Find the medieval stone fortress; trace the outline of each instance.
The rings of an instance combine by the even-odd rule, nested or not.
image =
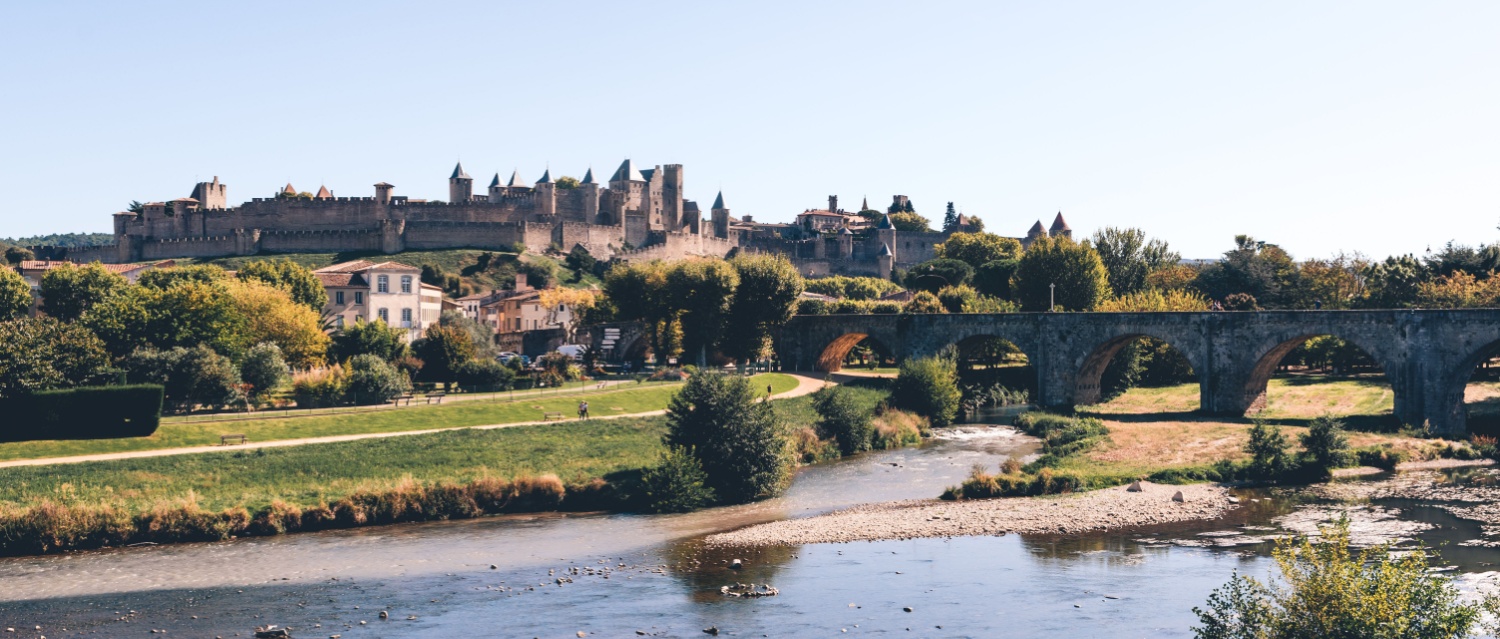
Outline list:
[[[375,183],[373,197],[337,197],[324,186],[314,195],[301,194],[290,184],[273,197],[255,198],[231,208],[226,185],[217,178],[196,184],[189,197],[143,205],[138,212],[115,213],[113,245],[68,250],[64,258],[78,262],[124,263],[171,258],[203,258],[301,252],[384,252],[465,248],[542,252],[555,247],[567,252],[580,245],[600,260],[671,260],[694,256],[727,257],[742,251],[785,255],[807,276],[862,275],[888,277],[894,268],[904,268],[934,258],[934,246],[949,236],[941,232],[898,232],[886,217],[875,221],[838,208],[837,197],[830,195],[828,209],[805,210],[794,224],[765,223],[732,215],[720,192],[710,209],[706,227],[699,204],[686,198],[684,166],[670,163],[643,170],[627,158],[603,185],[589,169],[581,181],[555,180],[548,169],[534,184],[526,184],[516,171],[506,181],[496,172],[485,192],[475,193],[473,178],[458,164],[448,178],[449,201],[426,201],[397,195],[394,184]],[[1022,242],[1044,235],[1072,234],[1059,214],[1049,230],[1036,223]],[[905,196],[896,195],[895,206],[905,205]]]

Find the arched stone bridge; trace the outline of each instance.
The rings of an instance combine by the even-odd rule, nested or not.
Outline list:
[[[1264,406],[1267,383],[1282,357],[1311,337],[1330,334],[1356,344],[1381,365],[1393,388],[1395,416],[1405,425],[1429,424],[1437,433],[1466,433],[1464,388],[1477,364],[1500,350],[1500,310],[1465,310],[1288,311],[1139,313],[1058,313],[795,316],[778,335],[776,347],[784,366],[801,370],[836,371],[848,351],[868,335],[888,348],[898,359],[935,354],[947,346],[975,337],[997,337],[1010,341],[1026,354],[1037,375],[1037,403],[1056,408],[1097,402],[1100,378],[1111,358],[1132,339],[1144,336],[1160,339],[1180,351],[1192,365],[1200,384],[1201,411],[1217,414],[1241,415]]]

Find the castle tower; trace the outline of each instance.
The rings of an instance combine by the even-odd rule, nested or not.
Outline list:
[[[664,166],[662,171],[663,179],[662,187],[663,223],[667,231],[679,232],[689,225],[684,211],[684,174],[683,165],[677,164],[670,164]]]
[[[721,190],[717,196],[711,208],[711,216],[714,236],[723,239],[728,239],[730,234],[730,211],[725,205]]]
[[[835,195],[829,195],[828,198],[829,205],[828,210],[830,214],[834,214],[838,213],[838,197]]]
[[[548,168],[536,184],[535,187],[539,201],[540,214],[550,216],[556,214],[556,184],[550,175],[550,168]]]
[[[853,233],[846,227],[841,227],[838,233],[838,257],[842,259],[848,259],[852,257],[853,250]]]
[[[896,238],[896,231],[893,224],[890,219],[889,214],[882,214],[880,222],[876,226],[876,238],[883,243],[891,253],[893,264],[895,258],[897,245]]]
[[[591,166],[586,173],[578,188],[583,191],[584,220],[589,223],[608,224],[608,220],[601,219],[599,215],[600,207],[600,199],[599,186],[592,173]]]
[[[1059,211],[1052,224],[1049,230],[1049,235],[1053,237],[1066,237],[1071,239],[1071,229],[1068,225]]]
[[[468,203],[472,198],[472,186],[473,180],[462,168],[461,163],[457,163],[449,181],[449,202],[454,204],[461,203]]]
[[[623,228],[628,211],[641,211],[646,183],[645,178],[630,159],[625,159],[609,181],[609,187],[613,194],[611,203],[613,209],[609,212]]]
[[[190,197],[198,201],[202,210],[221,210],[227,208],[227,186],[219,182],[218,176],[214,176],[212,182],[201,182],[196,184]]]
[[[1028,231],[1023,243],[1024,246],[1028,246],[1038,239],[1048,237],[1048,234],[1039,219],[1034,224]]]
[[[375,199],[378,205],[388,206],[391,201],[394,186],[385,182],[381,182],[374,185],[375,191]]]
[[[881,278],[889,279],[894,269],[894,255],[889,244],[882,244],[881,250],[877,258],[878,269]]]
[[[334,197],[331,191],[324,185],[320,185],[320,187],[314,198],[315,199],[322,200],[333,199]]]
[[[488,187],[488,196],[489,202],[494,203],[500,202],[504,194],[504,186],[501,181],[500,175],[497,171]]]

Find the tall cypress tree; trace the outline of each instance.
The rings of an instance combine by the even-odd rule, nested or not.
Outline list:
[[[958,215],[955,209],[954,202],[948,202],[942,226],[943,233],[952,233],[958,230]]]

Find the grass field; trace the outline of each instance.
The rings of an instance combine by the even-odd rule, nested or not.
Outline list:
[[[381,433],[523,422],[540,420],[545,412],[560,412],[567,416],[575,416],[578,400],[585,399],[589,402],[591,415],[597,417],[647,412],[664,409],[681,384],[641,387],[625,386],[623,390],[608,390],[595,393],[543,398],[530,397],[514,401],[465,401],[439,405],[343,414],[214,423],[164,423],[151,437],[122,439],[20,442],[0,444],[0,460],[26,459],[199,446],[219,443],[219,436],[228,433],[244,434],[253,442],[366,433]],[[769,384],[777,394],[797,387],[797,378],[779,373],[767,373],[751,377],[754,389]]]

